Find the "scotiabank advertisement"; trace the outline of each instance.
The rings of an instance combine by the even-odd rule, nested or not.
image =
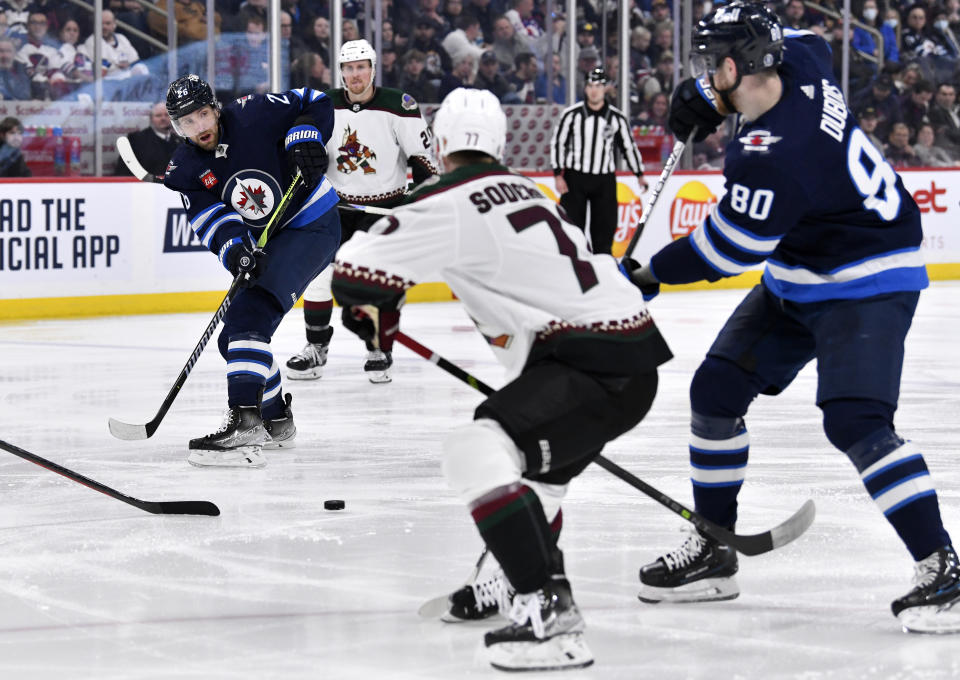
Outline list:
[[[3,181],[0,185],[0,318],[14,318],[7,300],[225,291],[232,277],[198,241],[189,226],[179,195],[159,185],[123,180],[79,180],[34,182]],[[642,262],[670,241],[687,235],[701,223],[723,194],[724,179],[718,172],[676,172],[667,182],[633,256]],[[928,263],[960,265],[960,170],[902,170],[903,181],[921,209],[924,228],[923,251]],[[634,176],[625,174],[617,178],[618,220],[613,255],[621,256],[652,193],[643,191]],[[558,200],[552,174],[533,172],[530,176],[549,199]]]

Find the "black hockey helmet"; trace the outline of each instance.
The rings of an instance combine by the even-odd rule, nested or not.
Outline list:
[[[176,80],[169,86],[166,97],[166,108],[172,122],[210,104],[219,111],[220,106],[214,90],[211,85],[195,74],[190,74]]]
[[[778,66],[783,60],[783,28],[777,15],[762,4],[743,0],[736,0],[715,10],[703,18],[696,27],[692,40],[691,70],[694,78],[707,74],[712,75],[726,57],[732,58],[737,67],[738,81],[740,76],[749,75]]]
[[[603,68],[598,67],[591,70],[586,77],[586,83],[600,83],[605,84],[608,82],[608,78]]]

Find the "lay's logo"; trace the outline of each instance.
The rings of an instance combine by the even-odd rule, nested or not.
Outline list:
[[[675,240],[688,235],[705,220],[713,206],[717,204],[719,200],[706,185],[698,181],[691,181],[684,184],[677,192],[671,204],[670,213],[670,236]]]

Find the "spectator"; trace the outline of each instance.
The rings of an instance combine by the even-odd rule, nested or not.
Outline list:
[[[310,32],[305,35],[304,42],[307,48],[318,55],[323,59],[325,65],[329,67],[331,63],[330,58],[330,21],[326,18],[321,16],[315,18],[312,23]]]
[[[915,167],[920,165],[919,159],[916,153],[909,144],[910,130],[906,124],[898,122],[892,125],[885,150],[884,154],[887,161],[897,168],[906,167]]]
[[[439,0],[419,0],[418,10],[415,19],[415,28],[416,22],[422,19],[428,19],[435,28],[435,37],[438,39],[446,35],[452,28],[448,21],[437,10],[439,4]]]
[[[948,53],[945,45],[940,43],[940,39],[932,34],[927,25],[927,10],[921,3],[911,6],[907,14],[906,27],[902,33],[902,51],[905,56],[915,58],[926,58],[938,56],[944,56]]]
[[[395,35],[393,22],[389,20],[385,20],[381,23],[382,43],[382,50],[395,49]]]
[[[535,83],[538,72],[537,58],[534,54],[528,52],[520,54],[516,57],[514,73],[506,78],[516,93],[519,103],[526,104],[532,104],[536,103]]]
[[[206,40],[207,34],[207,26],[206,3],[201,0],[156,0],[158,6],[169,12],[172,1],[177,27],[178,44],[195,41]],[[167,41],[167,18],[156,12],[150,12],[147,17],[147,24],[151,33],[162,41]],[[220,13],[214,13],[214,20],[215,32],[219,35],[221,22]]]
[[[788,0],[785,5],[781,13],[781,16],[783,28],[788,28],[796,30],[807,30],[810,26],[809,22],[805,17],[805,7],[802,0]]]
[[[584,48],[589,47],[596,47],[596,32],[597,28],[594,24],[587,22],[578,23],[576,39],[577,41],[577,53]]]
[[[511,9],[503,14],[511,23],[516,34],[522,38],[526,43],[528,50],[538,55],[544,54],[546,46],[544,42],[545,30],[533,15],[534,0],[510,0]]]
[[[124,35],[116,32],[116,20],[112,11],[103,9],[102,16],[102,29],[101,52],[102,62],[105,73],[104,77],[108,79],[125,79],[135,75],[150,75],[145,65],[139,62],[139,55],[130,42]],[[91,34],[79,50],[92,60],[95,36]]]
[[[652,63],[657,64],[664,53],[672,52],[673,38],[672,27],[660,24],[656,26],[652,32],[653,36],[653,43],[648,50],[648,54]]]
[[[351,19],[344,19],[342,25],[342,43],[358,40],[361,38],[357,22]]]
[[[950,27],[947,11],[942,7],[938,6],[934,11],[934,19],[932,23],[932,34],[943,47],[946,51],[946,56],[955,61],[960,53],[960,46]]]
[[[890,40],[888,34],[881,32],[884,38],[884,55],[877,55],[878,49],[872,34],[862,28],[855,26],[851,43],[851,47],[864,54],[870,55],[876,58],[882,56],[882,61],[888,61],[899,62],[899,53],[895,41],[895,35],[891,33],[894,39]],[[876,0],[864,0],[863,7],[861,12],[862,22],[873,28],[877,28],[877,20],[879,13]]]
[[[468,53],[463,53],[453,61],[453,68],[451,72],[444,75],[441,80],[438,100],[441,101],[451,92],[456,89],[461,87],[472,88],[477,63],[473,55]]]
[[[292,15],[287,10],[281,10],[280,15],[280,32],[281,44],[286,50],[286,57],[288,62],[291,63],[303,53],[309,51],[300,35],[294,32],[293,28],[294,24]]]
[[[482,33],[483,33],[483,42],[488,45],[493,43],[494,37],[494,21],[497,15],[493,6],[490,0],[466,0],[464,7],[464,13],[473,15],[479,20]]]
[[[446,0],[443,5],[442,17],[449,26],[457,26],[458,20],[465,16],[463,12],[463,0]]]
[[[23,141],[23,127],[19,119],[12,117],[6,117],[0,123],[0,177],[30,177],[32,174],[24,159],[21,149]],[[0,42],[8,42],[4,37]],[[12,53],[12,41],[10,47]]]
[[[141,130],[129,134],[128,137],[134,156],[149,174],[156,178],[162,178],[165,173],[169,161],[181,140],[178,136],[172,133],[171,122],[164,101],[154,104],[151,110],[149,126]],[[113,175],[118,176],[128,176],[132,175],[123,160],[118,158],[116,162]]]
[[[668,94],[664,92],[659,92],[651,98],[646,109],[642,111],[639,117],[638,122],[643,125],[654,126],[658,126],[666,129],[670,103]]]
[[[902,95],[908,94],[916,83],[923,79],[923,75],[920,65],[916,63],[910,63],[905,66],[899,75],[899,82],[895,81],[896,86]]]
[[[384,87],[399,89],[402,77],[401,69],[399,67],[396,50],[391,47],[383,49],[380,53],[377,70],[381,77],[382,85]]]
[[[116,19],[144,33],[149,33],[149,27],[145,7],[137,0],[109,0],[104,3],[104,8],[110,10]],[[138,54],[148,57],[153,53],[149,43],[135,36],[131,41]]]
[[[920,80],[914,85],[909,94],[901,99],[902,120],[913,130],[919,130],[921,123],[928,122],[929,103],[933,97],[934,89],[933,85],[927,80]]]
[[[902,120],[902,115],[898,98],[893,93],[893,80],[889,74],[881,73],[871,84],[853,96],[851,103],[853,110],[859,110],[869,107],[876,109],[878,119],[877,134],[881,139],[888,136],[893,124]]]
[[[878,120],[876,109],[872,107],[866,107],[857,114],[858,122],[859,126],[879,152],[883,153],[884,145],[881,139],[876,135],[876,131]]]
[[[655,35],[657,30],[663,27],[667,28],[672,36],[672,31],[673,25],[671,17],[670,8],[666,0],[654,0],[651,4],[650,16],[645,25],[648,30]]]
[[[23,64],[15,60],[16,51],[14,41],[7,37],[0,37],[0,98],[7,100],[26,101],[30,99],[31,95],[30,79]]]
[[[59,50],[61,67],[67,82],[73,85],[81,83],[88,83],[93,81],[93,70],[92,61],[76,48],[79,39],[80,31],[78,23],[72,19],[67,19],[62,26],[59,35],[61,43]]]
[[[30,0],[3,0],[0,4],[0,11],[6,15],[7,25],[6,35],[14,41],[15,50],[19,50],[28,33],[27,26],[30,4]]]
[[[957,113],[956,102],[956,87],[950,83],[944,82],[939,85],[936,92],[934,101],[930,107],[928,118],[935,131],[937,145],[947,149],[954,158],[960,156],[960,118]]]
[[[586,77],[594,69],[599,67],[599,52],[596,47],[588,46],[579,51],[576,69],[576,89],[581,92],[586,83]]]
[[[661,92],[668,93],[673,93],[673,55],[669,52],[665,52],[661,56],[653,73],[643,81],[641,94],[644,101],[649,102],[657,94]]]
[[[323,91],[331,88],[331,77],[330,70],[318,54],[308,51],[302,53],[291,65],[291,88],[306,87],[319,91]]]
[[[269,85],[268,65],[269,61],[269,46],[265,20],[258,15],[252,13],[247,15],[247,23],[243,41],[239,45],[234,54],[234,77],[231,89],[234,93],[264,93],[268,91]]]
[[[701,170],[722,170],[726,151],[726,146],[729,141],[726,131],[726,125],[722,125],[701,142],[694,145],[693,156],[694,169]]]
[[[29,15],[27,36],[17,54],[17,60],[24,64],[27,74],[31,79],[31,98],[38,100],[49,100],[65,94],[66,77],[61,69],[61,58],[57,41],[48,35],[48,21],[46,15],[40,12],[31,11]]]
[[[435,88],[430,82],[425,72],[426,54],[416,49],[411,49],[403,56],[403,77],[400,89],[411,96],[418,102],[425,103],[430,102],[434,103],[438,101]]]
[[[468,54],[474,57],[474,64],[479,59],[484,50],[476,43],[481,34],[479,20],[471,15],[462,15],[455,20],[457,28],[449,33],[441,42],[442,49],[450,56],[452,62],[456,63],[458,57],[464,54]]]
[[[488,50],[482,54],[475,84],[476,89],[486,89],[492,92],[503,103],[517,103],[513,90],[507,80],[500,72],[500,64],[494,51]]]
[[[958,162],[952,159],[950,153],[945,149],[934,144],[935,140],[935,135],[933,127],[928,123],[923,123],[919,128],[916,135],[917,139],[914,146],[914,150],[921,165],[927,167],[945,167],[958,165]]]
[[[900,18],[898,10],[894,7],[888,6],[885,13],[885,17],[882,23],[879,27],[884,40],[884,50],[885,60],[900,63],[900,39],[899,32]]]
[[[561,60],[559,54],[552,54],[552,76],[550,88],[547,85],[547,75],[546,71],[537,76],[535,86],[535,90],[537,101],[545,101],[549,103],[564,104],[566,100],[566,81],[561,69]]]
[[[449,73],[452,68],[450,57],[445,51],[437,38],[437,24],[428,17],[421,16],[415,22],[413,38],[410,43],[410,48],[415,49],[426,55],[426,70],[429,78],[440,79],[444,73]]]
[[[647,53],[650,47],[652,35],[649,30],[642,26],[637,26],[631,30],[630,47],[630,67],[632,72],[653,70],[652,63]]]
[[[495,18],[493,23],[494,39],[492,46],[500,63],[501,73],[508,74],[512,72],[517,55],[530,52],[525,40],[518,35],[509,20],[505,16],[501,15]]]

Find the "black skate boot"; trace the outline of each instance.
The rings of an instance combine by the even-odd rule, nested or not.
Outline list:
[[[330,340],[334,329],[328,327],[319,333],[325,336],[321,342],[317,343],[308,342],[300,353],[290,358],[286,364],[288,378],[296,380],[311,380],[321,378],[323,371],[323,367],[327,362],[327,358]]]
[[[189,442],[190,455],[187,462],[199,467],[213,466],[232,467],[264,467],[267,461],[260,450],[268,437],[257,406],[238,406],[229,408],[218,431],[203,437],[194,439]]]
[[[364,369],[370,382],[375,384],[388,383],[392,381],[389,370],[392,365],[392,354],[378,349],[372,349],[368,353]]]
[[[564,575],[553,575],[542,588],[534,593],[515,595],[509,615],[513,623],[505,627],[486,633],[485,643],[491,665],[501,670],[510,671],[555,670],[586,667],[593,663],[593,657],[583,637],[585,623],[573,599],[569,583]]]
[[[448,597],[449,607],[447,611],[441,615],[441,620],[450,623],[456,623],[481,620],[489,618],[499,613],[508,611],[515,592],[505,577],[501,569],[497,569],[495,573],[491,574],[488,578],[465,585]]]
[[[264,427],[269,436],[268,440],[264,443],[263,448],[268,449],[295,448],[296,446],[295,440],[297,432],[294,422],[291,407],[292,399],[292,395],[288,393],[285,396],[285,406],[283,416],[264,421]]]
[[[915,588],[902,597],[894,601],[891,606],[893,613],[900,621],[905,632],[924,633],[960,633],[960,566],[957,555],[952,546],[947,546],[939,549],[926,558],[916,563],[914,577]]]
[[[697,602],[735,599],[739,594],[739,588],[734,577],[738,570],[738,559],[734,550],[710,537],[701,534],[691,526],[686,528],[689,534],[683,544],[677,549],[660,557],[655,561],[642,567],[640,571],[641,590],[638,596],[641,601],[649,603],[668,602]]]

